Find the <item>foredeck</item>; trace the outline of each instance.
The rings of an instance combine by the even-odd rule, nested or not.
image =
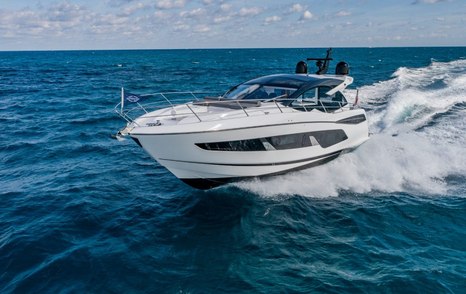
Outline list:
[[[169,93],[156,93],[143,96],[146,103],[133,103],[132,107],[126,109],[122,107],[121,102],[114,107],[115,112],[123,118],[130,124],[140,127],[150,127],[162,124],[167,125],[188,124],[220,120],[288,113],[297,112],[308,112],[317,111],[327,113],[335,113],[351,109],[355,106],[346,102],[335,102],[331,105],[326,105],[322,103],[315,103],[308,101],[296,101],[296,98],[277,97],[272,99],[228,100],[210,96],[199,98],[207,93],[185,92],[171,92]],[[290,100],[295,101],[290,104]]]

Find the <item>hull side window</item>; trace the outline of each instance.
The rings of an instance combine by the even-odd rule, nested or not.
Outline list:
[[[269,137],[245,140],[230,141],[206,143],[195,143],[198,147],[205,150],[218,151],[263,151],[284,150],[302,148],[320,145],[323,149],[339,143],[349,138],[343,130],[339,129],[338,130],[334,130],[311,132],[293,134]]]

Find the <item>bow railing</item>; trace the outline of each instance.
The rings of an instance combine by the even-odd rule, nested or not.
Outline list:
[[[224,99],[220,96],[212,96],[211,93],[186,91],[184,92],[176,92],[154,93],[142,95],[125,94],[122,88],[122,97],[121,102],[114,107],[115,112],[129,123],[133,123],[136,119],[142,115],[146,118],[154,117],[162,119],[166,117],[174,118],[179,117],[194,116],[201,123],[203,120],[202,116],[207,113],[206,107],[199,106],[216,107],[220,107],[240,110],[247,117],[257,113],[257,107],[261,106],[260,111],[265,114],[269,114],[268,111],[273,109],[277,112],[281,113],[293,111],[300,111],[309,112],[315,109],[328,113],[332,113],[354,108],[355,105],[344,101],[314,101],[306,99],[294,98],[290,98],[283,96],[261,99],[234,100]],[[172,108],[172,111],[164,114],[148,115],[153,111]],[[181,105],[185,106],[180,109]]]

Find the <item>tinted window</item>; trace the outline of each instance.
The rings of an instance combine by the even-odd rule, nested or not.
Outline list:
[[[201,148],[206,150],[225,151],[264,151],[266,150],[260,139],[253,139],[249,140],[227,141],[226,142],[204,143],[197,143],[196,145]]]
[[[296,91],[296,88],[288,87],[274,86],[254,84],[242,84],[233,88],[224,94],[223,98],[228,99],[234,100],[247,99],[253,100],[254,99],[260,100],[264,100],[276,98],[285,98],[289,96]]]
[[[334,130],[330,131],[325,131],[313,132],[312,134],[316,139],[321,146],[321,147],[326,148],[348,139],[347,135],[346,134],[343,130]]]
[[[326,101],[331,102],[345,102],[343,94],[340,92],[339,91],[332,95],[327,95],[326,93],[332,89],[332,87],[319,87],[318,90],[318,96],[321,101],[326,102]]]
[[[223,98],[228,99],[234,100],[241,99],[257,90],[260,86],[261,85],[256,84],[250,85],[246,84],[242,84],[237,86],[236,86],[231,89],[225,94],[224,94]]]
[[[312,146],[310,138],[308,133],[301,133],[297,134],[287,135],[282,136],[278,136],[265,138],[275,149],[280,150],[299,148],[310,146]]]
[[[197,143],[196,145],[201,148],[206,150],[223,151],[260,151],[283,150],[307,147],[316,145],[320,145],[323,149],[348,139],[346,133],[342,130],[329,130],[327,131],[322,131],[301,133],[261,138],[246,140],[229,141],[209,143]]]

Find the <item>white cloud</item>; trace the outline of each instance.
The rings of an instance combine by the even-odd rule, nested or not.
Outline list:
[[[155,11],[153,15],[158,19],[169,19],[171,17],[170,14],[167,13],[163,11]]]
[[[82,25],[83,29],[91,31],[92,33],[104,35],[109,34],[118,34],[129,35],[132,33],[140,31],[141,27],[137,25],[127,26],[128,20],[126,17],[121,17],[110,14],[98,15],[100,16],[94,21],[90,22],[88,26],[84,27],[83,23]]]
[[[105,3],[107,3],[112,7],[118,7],[132,2],[136,0],[105,0]]]
[[[283,19],[279,16],[273,15],[275,16],[266,17],[265,20],[265,24],[268,24],[281,21]]]
[[[190,27],[190,26],[180,21],[179,21],[175,23],[174,23],[173,27],[174,31],[185,31],[189,29]]]
[[[67,32],[73,31],[73,32],[82,30],[81,23],[92,21],[94,13],[79,5],[64,2],[62,3],[53,5],[44,10],[33,10],[26,8],[16,11],[0,10],[0,36],[6,36],[10,37],[21,36],[36,36],[40,37],[51,36],[60,36]]]
[[[245,47],[244,34],[259,35],[255,44],[263,46],[276,46],[266,40],[264,36],[280,37],[286,29],[290,46],[301,44],[298,35],[305,34],[303,23],[319,19],[319,24],[312,33],[321,38],[321,44],[328,43],[329,34],[321,34],[324,26],[333,25],[330,34],[351,25],[352,31],[346,40],[351,40],[346,45],[390,45],[384,38],[390,32],[392,40],[401,35],[406,45],[439,44],[465,44],[463,15],[451,8],[455,13],[449,12],[441,3],[454,2],[447,0],[409,0],[408,4],[414,1],[432,12],[424,14],[416,14],[416,18],[410,18],[414,6],[408,7],[400,11],[400,18],[411,20],[406,24],[401,24],[399,20],[390,25],[376,17],[368,17],[364,10],[357,14],[353,11],[335,3],[321,2],[319,7],[310,7],[309,1],[295,0],[288,2],[271,1],[266,7],[258,1],[252,2],[225,0],[103,0],[104,5],[92,3],[88,1],[54,0],[42,0],[42,4],[11,5],[0,8],[0,50],[17,49],[48,49],[123,48],[135,45],[141,48],[219,46]],[[415,31],[432,31],[438,35],[421,36],[411,33]],[[195,33],[197,38],[185,39]],[[317,9],[322,12],[322,17],[316,13]],[[126,42],[118,38],[125,35]],[[448,32],[447,36],[440,36],[444,32]],[[341,20],[335,21],[335,17],[341,17]],[[409,31],[412,35],[407,35],[404,31]]]
[[[442,2],[444,2],[447,0],[416,0],[411,4],[423,4],[421,3],[430,4],[434,4]]]
[[[202,25],[198,25],[194,28],[193,32],[198,33],[205,33],[211,31],[211,28],[208,26],[204,24],[200,24]]]
[[[293,4],[291,8],[288,10],[291,12],[295,12],[299,13],[303,11],[304,11],[305,7],[298,3],[297,4]]]
[[[232,17],[233,16],[227,15],[225,16],[218,16],[214,17],[213,21],[217,24],[222,23],[229,21]]]
[[[182,8],[185,6],[186,2],[186,0],[160,0],[156,2],[156,7],[160,9],[167,9],[178,8]]]
[[[48,19],[52,21],[65,22],[76,21],[85,14],[85,8],[75,4],[71,4],[67,2],[64,2],[53,6],[48,9]]]
[[[180,16],[182,17],[193,18],[197,18],[202,16],[206,14],[206,10],[202,8],[196,8],[190,11],[184,11],[180,12]]]
[[[126,15],[131,15],[136,12],[147,8],[151,6],[151,5],[147,3],[138,2],[124,8],[123,10],[123,14]]]
[[[314,17],[312,13],[308,10],[306,10],[301,17],[300,20],[310,20]]]
[[[350,16],[351,14],[351,12],[342,10],[343,11],[339,11],[338,13],[334,14],[339,17]]]
[[[224,3],[220,5],[220,10],[226,12],[230,10],[232,6],[231,4]]]
[[[239,15],[244,17],[245,16],[254,16],[260,14],[262,11],[263,10],[259,7],[250,7],[248,8],[244,7],[240,9],[239,14]]]

